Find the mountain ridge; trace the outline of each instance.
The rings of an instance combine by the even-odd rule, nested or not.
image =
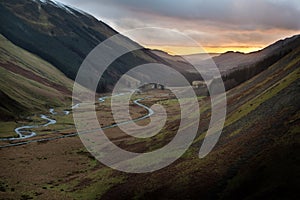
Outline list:
[[[55,4],[53,1],[32,1],[18,0],[0,2],[1,20],[0,33],[17,45],[39,56],[54,65],[68,77],[75,80],[79,68],[83,60],[93,48],[106,39],[119,33],[104,23],[89,15],[83,14],[70,7]],[[147,63],[159,63],[166,64],[179,69],[181,65],[192,68],[188,63],[173,61],[169,62],[152,53],[151,51],[141,47],[141,49],[126,54],[117,59],[107,70],[100,81],[108,87],[97,92],[103,92],[111,90],[120,76],[135,66]],[[123,43],[134,44],[139,46],[137,43],[122,35]],[[188,76],[194,76],[193,73],[187,72],[182,73],[192,82],[192,79]],[[172,84],[172,79],[168,81]]]
[[[56,115],[50,115],[58,122],[57,126],[43,127],[37,130],[37,138],[57,137],[61,139],[47,141],[41,140],[20,146],[1,148],[0,198],[5,199],[109,199],[208,199],[299,199],[299,172],[300,94],[300,51],[299,36],[291,40],[281,41],[271,48],[268,59],[264,59],[242,67],[242,62],[227,55],[230,62],[239,68],[227,76],[225,81],[235,81],[234,86],[226,91],[227,101],[227,115],[221,136],[217,144],[205,158],[199,159],[199,150],[207,133],[211,117],[211,100],[209,96],[198,96],[201,119],[198,123],[198,132],[192,144],[183,156],[170,165],[160,170],[143,174],[135,174],[120,172],[107,167],[96,160],[86,149],[76,134],[76,128],[73,123],[72,115],[64,115],[62,111],[70,108],[73,81],[65,76],[57,67],[42,59],[41,54],[36,55],[17,45],[4,36],[0,35],[0,120],[0,128],[1,138],[14,134],[14,128],[30,124],[44,124],[35,115],[49,113],[50,107],[55,107]],[[166,145],[175,135],[180,124],[180,107],[171,94],[166,95],[156,101],[150,98],[144,101],[148,106],[158,103],[171,113],[170,120],[159,135],[144,139],[137,139],[122,135],[118,137],[119,129],[106,129],[105,133],[115,144],[129,151],[138,152],[152,151]],[[38,23],[34,34],[46,36],[61,35],[46,41],[55,41],[71,54],[79,55],[87,50],[73,45],[64,34],[59,28],[48,31],[48,19],[44,21],[45,12],[37,17],[42,17],[39,22],[45,25],[45,31]],[[143,49],[130,55],[126,58],[138,57],[140,63],[147,61],[158,61],[171,64],[179,70],[182,65],[177,66],[179,57],[159,56]],[[65,24],[71,23],[67,28],[75,39],[80,36],[87,37],[79,42],[91,48],[101,36],[92,36],[95,30],[76,26],[67,20]],[[23,21],[12,17],[8,20],[16,24],[5,22],[5,17],[1,11],[0,21],[7,25],[0,24],[1,33],[8,27],[7,34],[14,30],[19,30],[14,36],[15,42],[22,38],[30,26]],[[29,13],[33,4],[38,11],[38,3],[20,4],[21,0],[6,1],[14,10],[20,5],[29,6]],[[129,68],[123,69],[124,64],[107,74],[116,79]],[[111,113],[106,102],[97,104],[97,113]],[[47,7],[47,11],[60,12],[72,16],[66,9]],[[5,9],[1,0],[0,10],[14,15]],[[0,141],[1,145],[12,144],[14,141]],[[57,23],[57,16],[52,16],[51,22]],[[126,61],[126,65],[139,63]],[[26,18],[28,13],[20,14]],[[141,124],[149,122],[140,120]],[[71,134],[75,137],[64,137]],[[31,41],[30,45],[37,45]],[[122,63],[118,59],[117,64]],[[217,108],[219,102],[215,102]]]

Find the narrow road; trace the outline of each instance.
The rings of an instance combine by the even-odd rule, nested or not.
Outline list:
[[[42,120],[43,119],[48,120],[47,124],[32,126],[23,126],[15,129],[15,132],[20,136],[17,138],[6,138],[0,139],[0,141],[8,141],[24,139],[36,136],[36,134],[37,133],[24,130],[22,129],[29,129],[41,127],[45,127],[49,125],[57,123],[56,122],[56,120],[48,118],[46,115],[41,115]],[[49,141],[64,138],[77,136],[79,134],[84,134],[90,132],[89,130],[88,132],[80,133],[71,133],[66,135],[62,135],[54,137],[38,139],[19,142],[0,146],[0,148],[4,148],[9,147],[18,146],[27,144],[37,142]],[[139,121],[147,118],[154,114],[154,111],[150,108],[145,105],[140,103],[139,101],[143,100],[145,98],[139,98],[141,99],[134,100],[133,103],[141,107],[145,108],[148,112],[147,114],[138,118],[131,120],[125,121],[120,123],[102,127],[103,130],[116,127],[119,125],[131,123]],[[106,98],[107,99],[111,96],[106,96],[98,99],[100,102],[104,102]],[[73,106],[72,105],[72,109],[77,109],[80,105],[81,104],[77,104]],[[56,113],[53,108],[48,111],[53,114]],[[65,115],[69,114],[69,111],[64,111]],[[114,96],[120,96],[125,94],[121,93]],[[26,135],[23,133],[27,133]]]
[[[40,115],[40,118],[48,121],[47,123],[40,125],[27,125],[19,127],[15,129],[15,133],[19,136],[18,137],[4,138],[0,138],[0,141],[9,141],[25,139],[30,138],[36,136],[36,133],[32,131],[31,131],[27,129],[32,129],[42,127],[46,127],[52,124],[55,124],[56,122],[56,120],[48,118],[46,115]],[[54,109],[50,109],[49,112],[53,114],[57,114],[54,111]]]

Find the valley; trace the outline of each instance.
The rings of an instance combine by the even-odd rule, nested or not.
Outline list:
[[[292,64],[288,65],[282,70],[279,63],[238,87],[228,92],[228,112],[224,130],[220,140],[215,148],[206,158],[199,160],[197,154],[199,146],[203,140],[208,124],[210,113],[209,106],[210,102],[208,97],[200,97],[201,121],[199,125],[199,133],[192,146],[179,160],[168,167],[148,175],[143,174],[135,175],[115,171],[103,165],[93,158],[85,149],[78,137],[70,137],[47,141],[42,141],[19,146],[1,149],[2,163],[9,167],[4,169],[0,172],[5,190],[4,195],[11,198],[25,196],[34,198],[71,199],[108,199],[143,198],[147,197],[156,198],[162,194],[166,196],[175,195],[180,199],[191,195],[205,195],[209,194],[221,196],[238,195],[235,191],[243,190],[242,186],[236,186],[235,182],[242,184],[254,184],[261,180],[252,179],[244,170],[249,164],[255,173],[268,173],[258,171],[257,166],[264,166],[266,170],[273,170],[280,174],[283,169],[287,173],[278,180],[275,175],[273,183],[268,186],[273,193],[278,186],[282,187],[284,191],[290,191],[297,185],[297,181],[293,178],[296,168],[297,159],[295,152],[298,147],[299,115],[299,94],[293,93],[299,90],[299,61],[295,60]],[[165,97],[166,91],[159,95],[160,91],[152,91],[144,96],[157,96],[150,99],[141,100],[142,104],[149,106],[155,102],[159,102],[167,109],[170,116],[162,133],[148,139],[136,139],[126,136],[116,127],[105,130],[105,134],[116,144],[125,149],[135,152],[143,152],[159,148],[172,139],[178,123],[180,112],[176,101]],[[46,137],[63,134],[73,133],[74,127],[67,130],[63,130],[58,133],[54,131],[57,125],[50,125],[48,130],[40,130],[47,132]],[[133,118],[144,115],[148,112],[144,108],[140,108],[139,113],[135,107],[132,111]],[[105,102],[99,102],[102,111],[108,109],[109,103]],[[290,163],[284,166],[275,164],[278,160]],[[261,191],[258,196],[270,195],[269,191]],[[268,72],[273,77],[269,79],[263,79]],[[141,125],[148,123],[146,119],[136,123]],[[101,124],[111,124],[111,118],[106,120]],[[293,53],[284,59],[289,60],[297,53]],[[100,112],[99,116],[107,116],[107,112]],[[198,186],[194,188],[190,185],[191,181]],[[293,193],[283,193],[292,198]],[[202,182],[206,177],[210,177],[209,181]],[[159,188],[168,188],[162,193]],[[268,120],[263,119],[268,112]],[[20,178],[20,174],[28,174],[24,177]],[[283,111],[281,105],[287,105]],[[137,100],[143,96],[136,96]],[[261,184],[269,184],[267,181]],[[228,183],[223,180],[230,180]],[[239,99],[238,104],[235,99]],[[103,117],[99,117],[100,122]],[[283,121],[278,121],[279,117]],[[222,155],[222,160],[218,159]],[[10,170],[12,166],[15,170]],[[43,138],[42,134],[39,138]],[[176,176],[172,175],[176,172]]]
[[[87,13],[75,8],[51,0],[2,0],[0,4],[0,191],[0,199],[47,199],[56,200],[67,199],[74,200],[115,199],[240,199],[299,199],[299,161],[300,137],[300,35],[290,36],[273,43],[258,51],[249,53],[233,52],[185,55],[171,55],[162,51],[145,48],[130,38],[122,35],[115,45],[116,50],[128,48],[133,45],[139,49],[121,56],[110,65],[101,78],[92,97],[95,101],[87,105],[73,94],[75,85],[82,97],[90,97],[91,93],[89,83],[94,81],[87,77],[80,84],[75,82],[78,69],[90,51],[99,44],[119,32]],[[194,115],[200,115],[200,121],[191,121],[184,127],[187,131],[193,125],[198,125],[197,133],[191,144],[181,157],[164,168],[144,173],[127,173],[110,168],[95,158],[81,140],[81,136],[97,130],[79,132],[74,121],[83,122],[86,130],[90,130],[89,121],[94,115],[105,135],[115,146],[134,153],[148,153],[162,148],[171,143],[176,136],[182,121],[193,119]],[[207,134],[212,116],[212,97],[208,91],[216,79],[224,81],[227,105],[225,122],[218,142],[207,156],[199,158],[199,151],[205,139],[211,136]],[[183,91],[188,85],[181,85],[171,73],[158,72],[149,67],[146,75],[138,71],[130,75],[126,74],[135,67],[147,63],[163,64],[178,72],[185,78],[195,94],[200,112],[188,103],[191,96],[184,96],[183,104],[190,115],[182,119],[182,108],[173,90]],[[122,124],[134,129],[134,125],[145,126],[160,118],[165,109],[167,118],[159,133],[150,137],[134,137],[122,130]],[[126,112],[118,123],[114,117],[111,105],[112,99],[122,100],[130,95],[127,111],[121,103],[115,107]],[[116,83],[126,73],[125,83],[119,83],[129,89],[113,94]],[[170,85],[150,81],[152,77],[165,77],[164,81]],[[130,89],[138,82],[140,76],[146,82],[135,90]],[[222,77],[213,77],[212,63],[220,72]],[[92,66],[92,75],[99,75],[102,69]],[[222,102],[214,101],[214,106],[220,110]],[[189,62],[202,69],[201,75]],[[75,118],[75,112],[79,112],[83,118]],[[209,84],[205,83],[202,74],[209,79]],[[131,119],[126,118],[127,113]]]
[[[52,140],[75,136],[82,133],[77,133],[75,126],[73,122],[72,115],[68,115],[73,111],[64,110],[58,114],[56,109],[51,108],[48,115],[40,114],[40,119],[35,119],[35,117],[26,117],[30,120],[27,122],[34,121],[35,125],[27,125],[19,127],[14,129],[15,135],[8,137],[6,132],[6,138],[1,137],[0,141],[5,142],[19,140],[23,140],[31,138],[32,139],[24,141],[18,142],[11,142],[8,144],[0,145],[0,148],[10,147],[15,146],[28,144],[34,142],[44,142]],[[135,96],[135,100],[132,100],[131,110],[132,120],[130,121],[125,121],[121,122],[121,124],[137,122],[145,119],[149,117],[154,114],[154,110],[139,102],[151,97],[143,95],[139,96]],[[100,107],[95,109],[99,112],[98,117],[101,119],[99,123],[100,123],[103,130],[113,128],[119,126],[120,124],[113,123],[113,117],[108,102],[104,105],[100,105],[110,100],[111,96],[106,96],[98,98],[99,103],[95,103]],[[52,137],[48,138],[48,133],[53,132],[63,132],[61,136]],[[81,106],[79,103],[71,107],[71,109],[75,109]],[[47,123],[36,125],[36,123],[42,123],[42,119],[48,121]],[[127,93],[115,95],[115,97],[121,96]],[[36,134],[35,130],[43,133],[41,134]],[[47,136],[45,137],[36,137],[39,139],[33,139],[37,136]],[[50,114],[52,118],[56,118],[54,119],[50,119],[49,116]],[[156,96],[156,98],[161,98],[160,96]],[[59,119],[59,122],[55,120],[55,119]],[[69,124],[68,128],[65,127]],[[163,98],[166,95],[162,95]],[[73,133],[67,133],[71,131]],[[69,121],[69,123],[66,122]]]

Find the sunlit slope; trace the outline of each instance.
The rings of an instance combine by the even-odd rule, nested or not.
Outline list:
[[[282,198],[286,198],[291,199],[296,198],[297,190],[295,186],[299,184],[299,180],[295,177],[299,163],[299,159],[295,152],[299,152],[300,114],[300,47],[294,49],[287,55],[258,75],[228,92],[229,113],[225,125],[223,136],[219,143],[219,147],[215,152],[221,152],[221,149],[231,155],[223,157],[229,162],[232,162],[223,178],[223,184],[218,188],[222,197],[231,199],[236,198],[240,199],[246,197],[250,199],[265,198],[273,199]]]
[[[271,66],[251,79],[243,83],[237,87],[227,92],[228,102],[228,112],[223,132],[217,146],[203,159],[198,159],[198,152],[206,132],[210,118],[209,97],[200,101],[203,112],[201,118],[199,134],[192,146],[182,158],[165,169],[147,175],[129,176],[128,181],[112,188],[103,195],[101,199],[120,199],[124,198],[159,199],[204,199],[296,199],[299,180],[296,176],[299,159],[296,152],[299,152],[300,114],[300,46]],[[150,146],[163,142],[163,140],[155,140]],[[121,197],[117,197],[121,193]]]
[[[71,100],[71,93],[73,84],[71,80],[67,78],[58,70],[50,64],[42,59],[13,44],[0,34],[0,93],[1,97],[0,106],[0,117],[2,121],[27,115],[29,113],[33,113],[37,111],[42,111],[54,106],[70,106]]]

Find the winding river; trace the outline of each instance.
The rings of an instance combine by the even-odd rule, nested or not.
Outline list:
[[[18,136],[18,137],[5,138],[1,138],[0,141],[11,141],[16,140],[27,139],[33,137],[37,135],[35,132],[29,130],[32,129],[42,127],[46,127],[50,125],[55,124],[57,121],[48,117],[48,116],[44,115],[40,115],[41,120],[42,119],[47,120],[47,123],[40,125],[32,125],[22,126],[15,129],[15,131]],[[139,121],[147,118],[154,114],[154,112],[152,109],[141,103],[138,101],[144,100],[144,98],[139,98],[141,99],[134,100],[133,103],[147,110],[148,113],[145,115],[135,119],[126,121],[120,123],[102,127],[103,130],[115,127],[119,125],[126,124]],[[78,135],[79,133],[75,132],[77,133],[72,133],[65,135],[55,136],[57,137],[46,138],[31,140],[8,144],[0,146],[0,148],[2,148],[16,146],[28,144],[34,142],[35,142],[49,141],[68,137],[72,137]],[[100,98],[99,97],[99,102],[103,102],[108,98],[112,96],[105,96]],[[52,115],[56,115],[57,114],[53,108],[52,108],[48,110]],[[79,103],[74,105],[70,108],[74,109],[78,108],[80,105]],[[71,112],[66,110],[62,112],[66,115],[67,115]],[[121,93],[119,94],[113,96],[113,97],[125,95],[125,93]]]
[[[40,115],[40,118],[48,121],[47,122],[47,123],[40,125],[28,125],[20,127],[19,127],[14,130],[18,137],[2,138],[1,137],[0,141],[7,141],[18,140],[30,138],[36,136],[36,133],[32,131],[31,131],[27,129],[32,129],[42,127],[46,127],[52,124],[55,124],[56,122],[56,120],[48,118],[46,115]],[[50,109],[49,112],[52,114],[57,114],[54,111],[54,109]]]

